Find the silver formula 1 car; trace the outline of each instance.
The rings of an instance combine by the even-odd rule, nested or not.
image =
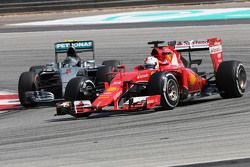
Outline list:
[[[104,90],[104,84],[103,84],[106,80],[106,74],[114,71],[120,63],[118,60],[109,60],[103,61],[101,66],[97,67],[95,62],[94,45],[94,41],[67,41],[65,42],[59,42],[55,43],[55,62],[44,65],[34,66],[30,67],[29,71],[25,72],[20,75],[18,86],[18,90],[20,102],[23,106],[28,107],[35,106],[39,103],[56,101],[64,99],[65,89],[69,81],[77,76],[88,78],[94,85],[98,85],[98,90],[95,90],[101,92]],[[84,52],[91,52],[91,60],[83,60],[77,55]],[[60,62],[59,57],[62,53],[67,54],[66,58]],[[85,94],[87,88],[84,88]],[[90,99],[95,97],[89,97]]]

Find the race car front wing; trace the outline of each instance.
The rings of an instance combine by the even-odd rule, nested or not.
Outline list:
[[[54,101],[55,98],[53,93],[46,91],[27,91],[29,92],[25,92],[25,97],[27,101],[39,103],[42,102],[50,102]]]
[[[56,103],[56,109],[57,113],[54,115],[65,115],[67,114],[74,115],[91,112],[96,111],[104,111],[104,107],[103,109],[98,108],[97,106],[93,106],[91,102],[88,100],[81,100],[72,102],[69,101]],[[151,96],[146,96],[136,97],[132,97],[120,106],[119,107],[118,109],[115,109],[115,107],[109,109],[105,109],[105,111],[118,111],[116,110],[125,111],[131,111],[143,109],[150,109],[155,107],[156,106],[160,105],[160,95],[155,95]]]

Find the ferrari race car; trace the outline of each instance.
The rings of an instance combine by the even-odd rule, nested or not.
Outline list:
[[[74,99],[72,93],[70,100],[59,103],[56,106],[57,111],[56,115],[62,115],[69,114],[76,117],[88,117],[92,112],[109,110],[108,111],[120,110],[124,111],[143,110],[157,107],[161,107],[164,109],[173,109],[178,105],[179,101],[187,100],[194,97],[198,98],[215,94],[219,94],[223,98],[234,98],[243,96],[244,92],[246,91],[247,81],[246,71],[242,63],[238,61],[223,61],[222,48],[222,40],[215,38],[211,38],[207,40],[178,41],[169,41],[167,46],[158,46],[165,41],[154,41],[147,43],[154,45],[150,56],[145,59],[144,65],[138,65],[131,71],[126,71],[125,66],[121,65],[118,67],[120,71],[107,74],[107,76],[112,75],[115,77],[109,82],[105,82],[105,91],[95,98],[93,99],[89,99],[84,96],[80,97],[76,94]],[[199,72],[197,67],[202,63],[202,59],[193,59],[191,53],[195,51],[201,51],[203,50],[209,50],[213,65],[213,72]],[[188,54],[188,59],[181,55],[185,52]],[[96,87],[93,86],[88,89],[94,91]],[[88,85],[88,79],[83,81]],[[76,89],[80,88],[80,86],[74,88]],[[78,89],[73,91],[79,92]]]
[[[94,41],[75,41],[71,40],[73,41],[59,42],[55,43],[55,62],[47,64],[43,66],[31,66],[28,72],[23,72],[20,76],[18,86],[18,90],[20,102],[22,105],[28,107],[37,105],[39,103],[46,102],[50,102],[64,99],[65,89],[69,81],[73,78],[77,76],[83,76],[93,83],[97,85],[104,82],[106,77],[106,73],[112,72],[120,62],[117,60],[109,60],[103,61],[102,66],[97,67],[95,62],[94,45]],[[90,60],[85,60],[77,55],[84,52],[89,52]],[[104,90],[104,86],[99,86],[99,91]],[[67,54],[66,58],[60,55]],[[64,59],[60,63],[59,59]],[[87,56],[87,53],[84,55]]]

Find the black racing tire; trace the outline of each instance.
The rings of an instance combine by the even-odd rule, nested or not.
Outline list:
[[[88,100],[93,101],[96,97],[94,92],[95,90],[95,86],[93,82],[86,77],[76,77],[72,79],[68,82],[68,83],[66,87],[65,92],[64,98],[66,101],[70,101],[72,102],[78,100]],[[87,116],[91,115],[91,112],[87,112],[89,113],[77,113],[79,114],[72,113],[71,115],[75,117],[76,118],[89,117]],[[88,94],[81,92],[81,90],[89,86],[92,87],[93,91],[92,92],[88,92]],[[83,85],[86,84],[85,86]]]
[[[84,100],[94,100],[95,96],[95,86],[93,82],[89,79],[86,77],[74,77],[76,78],[71,79],[68,83],[65,89],[64,99],[67,101]],[[90,91],[85,91],[85,90],[89,90]],[[85,89],[88,88],[90,89]]]
[[[244,94],[246,90],[247,86],[247,78],[246,71],[243,65],[240,61],[223,61],[219,66],[216,75],[216,84],[220,93],[221,97],[226,98],[233,98],[242,97]]]
[[[158,72],[156,73],[155,73],[150,77],[147,88],[148,90],[148,94],[151,95],[155,95],[160,94],[161,96],[161,100],[160,105],[161,105],[163,109],[173,109],[178,105],[180,98],[180,94],[178,84],[178,82],[176,78],[172,73],[166,72]]]
[[[111,73],[114,72],[112,66],[102,66],[98,67],[98,69],[96,73],[96,85],[99,85],[104,83],[105,82],[109,82],[111,81],[113,77]]]
[[[106,60],[102,62],[102,65],[109,66],[111,66],[112,67],[114,72],[117,72],[118,70],[117,66],[121,64],[119,60]]]
[[[33,72],[37,74],[41,72],[45,67],[44,65],[39,65],[37,66],[31,66],[29,70],[31,72]]]
[[[20,75],[18,83],[18,91],[20,103],[25,107],[33,107],[37,105],[37,103],[35,102],[31,102],[27,100],[25,96],[25,92],[30,91],[36,91],[38,86],[37,85],[37,75],[33,72],[24,72]]]
[[[108,82],[110,83],[113,78],[112,72],[117,72],[118,70],[118,65],[120,65],[121,64],[119,60],[106,60],[102,62],[102,64],[103,66],[98,67],[98,69],[96,75],[96,85],[100,85],[104,83],[104,82]]]

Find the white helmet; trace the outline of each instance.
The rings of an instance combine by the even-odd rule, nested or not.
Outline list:
[[[150,56],[146,58],[144,62],[144,68],[149,69],[158,69],[159,68],[159,64],[158,59],[152,56]]]

